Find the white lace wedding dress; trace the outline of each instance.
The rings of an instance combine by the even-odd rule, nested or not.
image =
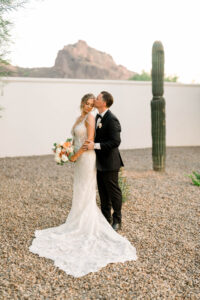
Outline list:
[[[54,261],[54,265],[58,267],[67,273],[75,277],[81,277],[91,272],[95,272],[110,263],[123,262],[137,259],[136,250],[126,238],[117,233],[107,221],[98,207],[96,203],[96,155],[94,150],[88,150],[79,156],[74,166],[73,196],[71,209],[64,223],[59,226],[35,231],[35,236],[29,249],[31,252]],[[79,149],[87,137],[86,128],[84,123],[85,119],[75,127],[72,133],[74,136],[74,143],[76,151]]]

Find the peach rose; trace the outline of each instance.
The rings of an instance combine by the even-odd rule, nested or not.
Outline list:
[[[64,148],[67,148],[71,146],[71,143],[69,142],[65,142],[63,145]]]

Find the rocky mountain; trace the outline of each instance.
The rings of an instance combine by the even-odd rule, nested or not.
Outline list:
[[[55,62],[55,64],[53,67],[33,68],[22,68],[17,66],[13,66],[9,65],[6,69],[10,72],[9,76],[35,77],[56,78],[66,78],[89,79],[128,79],[137,73],[127,70],[124,66],[116,64],[113,59],[110,55],[90,47],[89,47],[85,41],[80,40],[76,43],[71,45],[64,46],[64,48],[58,52]]]

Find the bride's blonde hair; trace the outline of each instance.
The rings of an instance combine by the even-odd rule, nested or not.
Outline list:
[[[94,94],[90,93],[86,94],[82,97],[80,107],[81,111],[84,105],[85,104],[86,104],[88,99],[95,99],[95,98]]]

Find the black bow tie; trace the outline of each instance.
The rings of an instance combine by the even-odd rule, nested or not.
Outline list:
[[[99,119],[97,118],[101,118],[102,120],[102,116],[99,114],[97,114],[96,118]]]

